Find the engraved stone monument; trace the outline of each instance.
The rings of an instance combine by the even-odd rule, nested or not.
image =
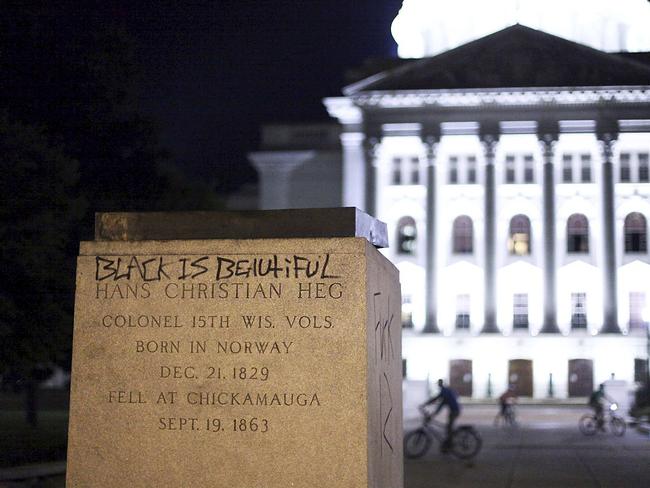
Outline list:
[[[386,226],[353,208],[256,212],[113,213],[97,214],[95,241],[81,243],[77,274],[67,478],[68,488],[150,487],[307,488],[399,488],[403,487],[402,443],[400,294],[397,269],[375,248],[386,245]]]

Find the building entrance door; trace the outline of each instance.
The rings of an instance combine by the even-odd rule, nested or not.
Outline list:
[[[533,379],[532,360],[520,359],[509,360],[508,377],[509,385],[513,386],[516,395],[522,397],[532,397],[533,393]]]
[[[472,362],[473,361],[461,359],[459,360],[450,360],[450,387],[456,391],[461,396],[472,397],[473,387]]]
[[[593,392],[593,361],[588,359],[571,359],[568,364],[568,393],[569,397],[587,397]]]

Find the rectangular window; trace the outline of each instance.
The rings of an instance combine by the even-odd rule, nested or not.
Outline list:
[[[643,329],[645,325],[643,314],[646,302],[645,292],[630,292],[629,297],[629,329]]]
[[[529,324],[528,319],[528,294],[516,293],[513,297],[513,329],[527,329]]]
[[[449,158],[448,173],[448,179],[450,184],[454,184],[458,183],[458,158],[454,156]]]
[[[524,155],[524,183],[534,183],[534,160],[532,155]]]
[[[572,155],[568,154],[563,154],[562,177],[562,183],[572,183],[573,179],[573,172],[572,168],[573,160]]]
[[[573,329],[585,329],[587,325],[586,304],[586,293],[571,293],[571,307],[572,312],[571,319],[571,325]]]
[[[477,164],[475,156],[469,156],[467,159],[467,184],[475,184],[477,181]]]
[[[420,162],[419,158],[415,157],[411,157],[411,184],[417,185],[420,184]]]
[[[512,155],[507,155],[505,162],[505,179],[506,183],[515,183],[515,157]]]
[[[644,383],[649,380],[648,371],[648,359],[643,359],[635,358],[634,369],[634,381],[638,383]]]
[[[470,294],[461,294],[456,296],[456,328],[459,329],[466,329],[466,330],[470,328]]]
[[[650,182],[649,153],[640,153],[638,156],[638,163],[639,165],[638,172],[639,177],[638,182]]]
[[[591,182],[591,154],[581,154],[581,179],[582,183],[587,183]]]
[[[393,158],[392,182],[395,185],[399,185],[402,183],[401,164],[401,159],[396,157],[397,158]]]
[[[620,174],[620,182],[630,182],[631,180],[630,157],[630,153],[621,153],[619,158]]]

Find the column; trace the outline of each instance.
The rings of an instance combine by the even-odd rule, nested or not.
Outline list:
[[[364,140],[364,162],[365,172],[364,170],[365,177],[364,181],[365,193],[364,205],[363,210],[368,214],[376,218],[377,173],[377,155],[379,144],[379,138],[370,136]]]
[[[364,134],[360,132],[343,132],[341,136],[343,162],[342,197],[342,205],[345,207],[355,207],[360,209],[364,209],[366,204],[365,197],[365,187],[366,173],[364,147]]]
[[[291,208],[291,173],[308,160],[314,157],[316,151],[266,151],[264,152],[255,152],[248,155],[250,160],[258,171],[260,175],[259,209],[274,209]]]
[[[617,296],[616,238],[615,227],[614,176],[613,159],[613,149],[618,135],[617,130],[604,132],[599,131],[598,138],[601,144],[602,160],[602,176],[603,240],[604,250],[603,268],[604,274],[603,283],[604,287],[603,294],[603,317],[604,321],[601,333],[621,333],[618,323]]]
[[[499,331],[496,324],[496,275],[495,258],[496,213],[495,186],[495,155],[499,137],[498,133],[481,135],[481,140],[483,144],[485,157],[485,192],[484,209],[485,219],[484,266],[484,284],[485,292],[483,333],[495,333]]]
[[[556,226],[555,197],[554,164],[555,147],[558,139],[558,130],[550,132],[543,132],[538,134],[543,160],[543,210],[544,272],[544,309],[542,333],[560,333],[557,323],[557,307],[556,298],[557,294],[556,281]]]
[[[436,196],[437,192],[436,181],[436,152],[439,139],[439,136],[425,136],[423,143],[426,149],[427,169],[426,178],[427,191],[426,208],[426,267],[425,271],[426,277],[426,323],[423,332],[428,333],[439,333],[439,329],[437,325],[437,295],[436,239]]]

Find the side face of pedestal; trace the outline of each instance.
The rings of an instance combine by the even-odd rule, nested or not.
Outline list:
[[[399,290],[396,301],[383,299],[395,293],[396,272],[381,280],[386,260],[362,238],[288,239],[103,242],[83,243],[78,261],[70,419],[67,487],[191,487],[220,486],[236,488],[335,487],[398,487],[391,480],[401,480],[401,426],[400,355],[399,335],[392,337],[399,324]],[[389,315],[395,314],[388,337],[384,325]]]
[[[369,474],[369,487],[378,488],[394,488],[403,486],[403,440],[402,417],[401,303],[401,298],[398,272],[392,263],[371,246],[367,245],[367,278],[368,396],[368,426],[369,448],[368,452]]]

